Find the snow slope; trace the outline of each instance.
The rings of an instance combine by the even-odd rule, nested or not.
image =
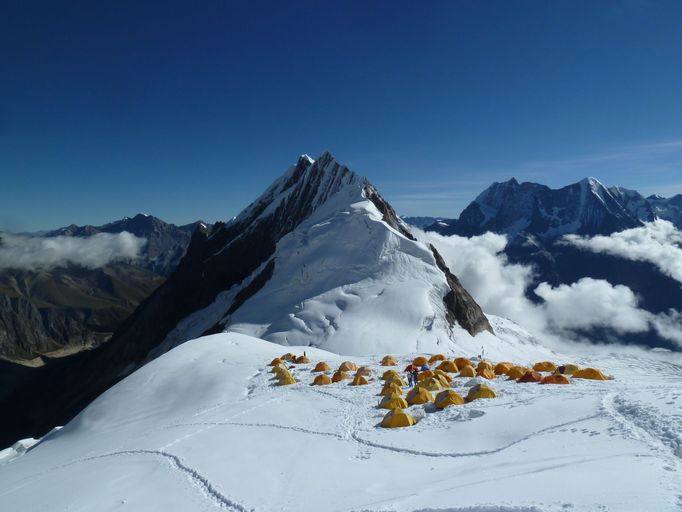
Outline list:
[[[409,411],[421,419],[416,426],[404,429],[377,428],[384,411],[375,408],[379,382],[356,388],[343,383],[322,387],[310,387],[312,365],[298,365],[294,371],[299,383],[284,387],[273,386],[267,362],[289,349],[237,333],[223,333],[188,342],[146,365],[102,395],[70,423],[29,450],[25,455],[0,466],[0,509],[11,511],[133,510],[138,511],[283,510],[454,511],[483,512],[631,510],[672,511],[682,508],[682,431],[679,411],[682,404],[682,376],[679,366],[644,357],[611,354],[587,359],[574,356],[572,362],[599,366],[616,379],[604,382],[575,380],[570,386],[544,386],[494,380],[498,398],[435,411],[429,406],[412,406]],[[566,356],[553,355],[530,340],[514,341],[521,331],[494,317],[495,329],[508,337],[488,346],[492,357],[526,364],[550,357],[568,362]],[[346,358],[314,348],[304,348],[313,362],[326,359],[333,367]],[[379,355],[353,359],[378,369]],[[455,379],[455,388],[466,393],[467,379]],[[471,355],[471,347],[453,347],[458,355]],[[401,365],[413,356],[400,356]]]

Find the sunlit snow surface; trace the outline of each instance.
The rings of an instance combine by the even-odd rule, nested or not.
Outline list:
[[[312,387],[312,364],[296,366],[297,385],[274,387],[267,363],[287,350],[302,353],[302,348],[287,348],[234,332],[191,341],[160,357],[105,393],[69,424],[17,458],[0,466],[0,511],[166,511],[241,510],[496,511],[669,511],[682,509],[682,373],[679,366],[646,358],[622,355],[588,359],[553,356],[559,361],[599,367],[616,378],[607,382],[574,380],[569,386],[545,386],[496,380],[491,383],[500,396],[438,411],[428,406],[412,406],[409,411],[421,420],[412,428],[384,429],[377,426],[386,411],[376,409],[380,382],[357,388],[344,382],[322,387]],[[550,357],[546,349],[506,341],[497,347],[495,357],[525,364]],[[306,347],[313,363],[324,359],[333,367],[348,358]],[[352,359],[382,372],[379,355]],[[465,395],[468,379],[456,378],[453,386]],[[402,366],[413,356],[398,356]]]

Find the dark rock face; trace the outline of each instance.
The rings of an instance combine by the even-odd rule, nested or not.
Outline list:
[[[0,406],[21,409],[18,404],[33,403],[31,410],[14,415],[10,424],[5,425],[0,444],[22,436],[42,434],[56,424],[63,424],[103,391],[133,371],[149,358],[171,348],[166,338],[180,321],[212,304],[221,292],[231,289],[231,298],[221,311],[212,311],[212,321],[204,329],[208,332],[220,332],[221,320],[233,313],[269,281],[276,266],[275,251],[278,242],[336,194],[351,187],[361,190],[382,214],[385,222],[408,238],[414,239],[406,226],[367,180],[340,164],[327,152],[316,161],[303,157],[237,217],[228,223],[218,223],[210,230],[201,226],[195,231],[185,255],[177,268],[163,284],[137,308],[107,343],[67,364],[59,362],[40,369],[40,378],[26,383],[5,400],[0,402]],[[450,324],[458,323],[473,334],[491,328],[480,308],[447,268],[441,258],[434,252],[451,288],[444,299]]]

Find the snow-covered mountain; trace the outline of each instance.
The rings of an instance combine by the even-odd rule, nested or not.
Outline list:
[[[540,240],[554,240],[566,234],[574,234],[592,236],[601,234],[605,235],[642,225],[659,218],[670,221],[682,228],[682,194],[669,199],[658,196],[644,197],[637,192],[618,187],[607,188],[595,178],[589,177],[578,182],[555,190],[541,184],[529,182],[518,183],[513,177],[510,181],[493,183],[465,208],[458,219],[440,219],[426,229],[447,235],[456,234],[464,236],[479,235],[488,231],[506,234],[512,238],[526,238],[530,235]]]
[[[201,220],[189,224],[177,226],[151,215],[140,213],[132,217],[127,217],[99,226],[87,225],[83,226],[71,225],[41,234],[41,236],[51,237],[60,236],[89,237],[98,233],[117,233],[128,232],[147,241],[141,252],[137,265],[157,274],[167,276],[176,268],[183,256],[191,239],[192,234],[199,225],[205,225]]]
[[[25,419],[18,429],[46,430],[67,419],[102,391],[149,360],[192,338],[225,330],[250,334],[279,343],[322,347],[343,354],[368,354],[390,349],[403,351],[444,350],[461,338],[469,339],[481,332],[493,330],[479,306],[449,270],[435,248],[420,243],[367,179],[349,170],[326,151],[316,161],[304,155],[238,216],[226,224],[218,223],[210,230],[199,225],[180,264],[168,280],[143,302],[107,344],[92,353],[75,368],[69,368],[61,389],[52,389],[50,395],[37,397],[34,390],[46,388],[33,382],[32,388],[16,395],[26,401],[38,399],[45,403],[40,413]],[[61,377],[46,374],[46,381],[62,382]]]

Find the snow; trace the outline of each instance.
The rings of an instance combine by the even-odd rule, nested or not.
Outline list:
[[[312,365],[323,359],[333,367],[348,358],[311,347],[288,348],[238,333],[223,333],[187,342],[151,362],[106,392],[60,431],[53,433],[20,457],[0,465],[0,502],[3,510],[42,511],[90,510],[198,511],[205,510],[269,510],[466,511],[509,511],[679,510],[682,505],[681,437],[682,374],[678,365],[660,360],[661,354],[631,353],[552,355],[555,360],[599,367],[616,378],[606,382],[575,380],[568,387],[519,384],[498,379],[491,383],[499,397],[436,411],[430,406],[412,406],[408,411],[421,419],[414,428],[384,429],[377,426],[385,411],[377,409],[379,381],[358,388],[342,383],[312,388]],[[519,328],[502,319],[492,318],[499,338],[486,338],[486,356],[527,364],[548,358],[548,351]],[[274,387],[267,363],[287,350],[300,354],[305,350],[313,363],[294,367],[297,385]],[[380,373],[380,354],[352,358]],[[452,347],[451,355],[475,355],[472,347]],[[468,379],[455,379],[454,388],[464,394]],[[397,355],[403,367],[415,354]]]

